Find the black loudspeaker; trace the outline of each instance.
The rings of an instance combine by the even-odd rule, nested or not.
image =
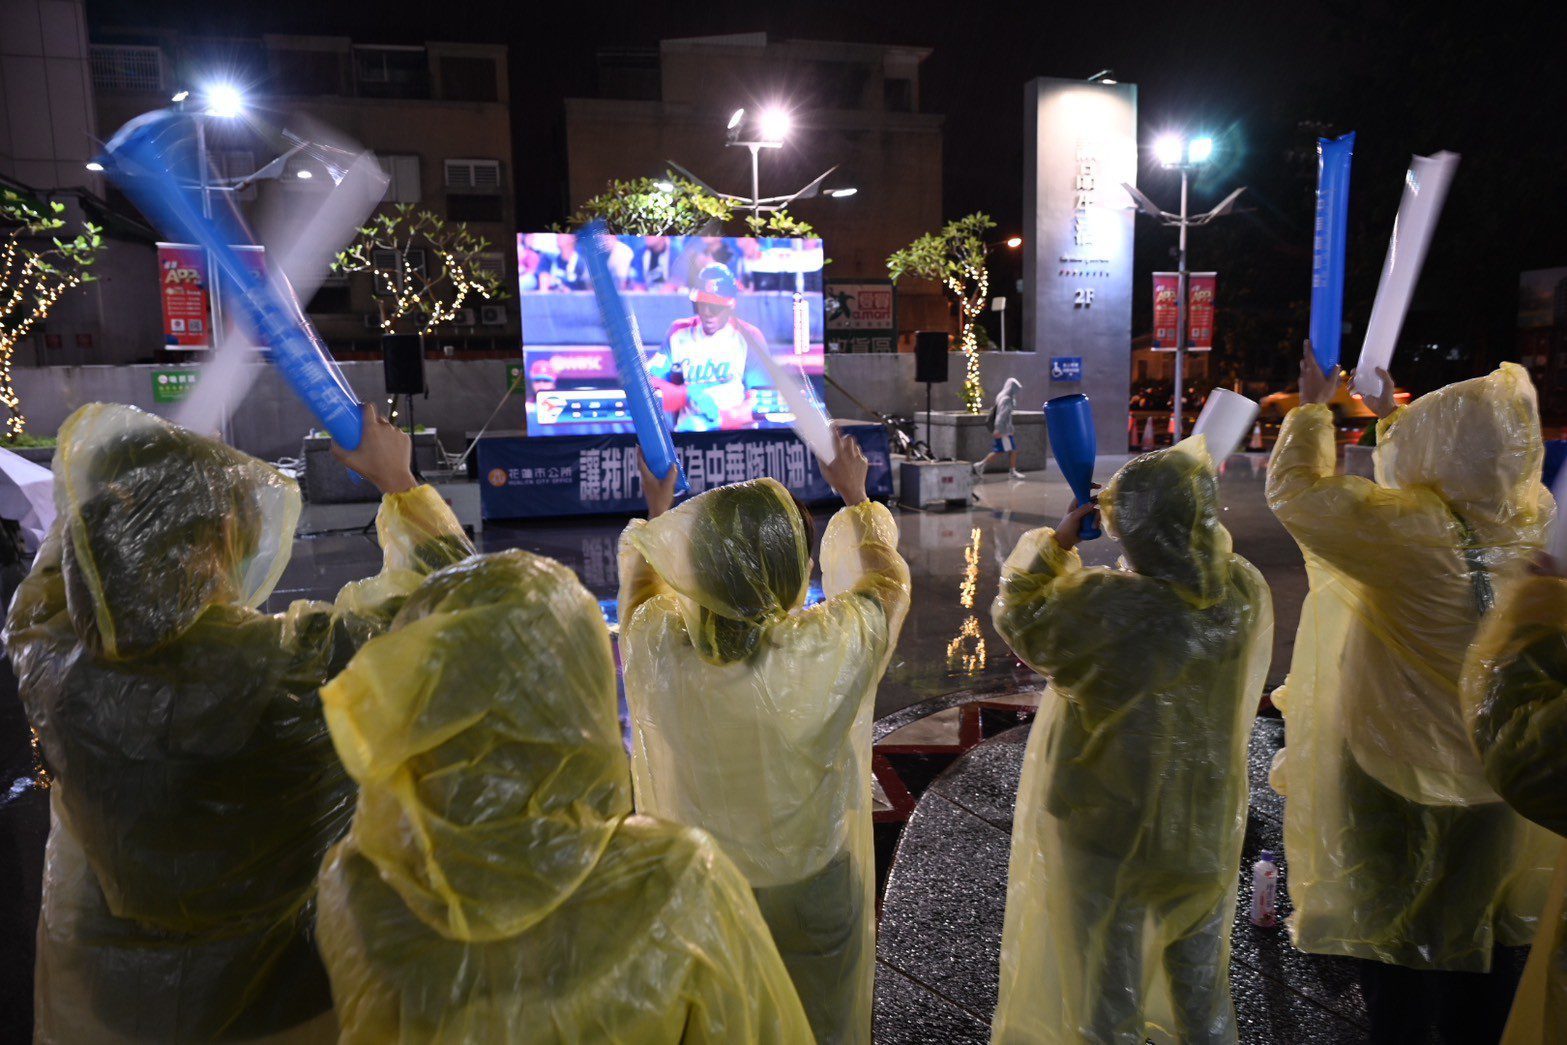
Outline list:
[[[416,334],[389,334],[382,337],[385,393],[389,395],[424,395],[426,391],[422,337]]]
[[[915,381],[922,383],[946,383],[949,379],[950,334],[943,331],[920,331],[915,334],[914,346],[915,352]]]

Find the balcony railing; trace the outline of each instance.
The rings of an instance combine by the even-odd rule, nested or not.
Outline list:
[[[93,84],[96,89],[108,92],[135,93],[160,93],[164,90],[163,57],[160,49],[152,46],[108,45],[94,44],[90,50],[90,61]]]

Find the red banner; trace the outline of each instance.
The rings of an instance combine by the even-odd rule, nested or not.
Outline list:
[[[205,251],[199,246],[159,242],[157,246],[163,321],[164,345],[173,350],[196,350],[211,348],[207,263]]]
[[[1178,317],[1178,274],[1157,272],[1153,274],[1154,286],[1153,337],[1152,348],[1174,350]]]
[[[161,242],[157,244],[165,347],[172,350],[203,350],[212,348],[210,287],[206,252],[201,246]],[[263,246],[236,245],[234,249],[243,264],[265,277],[265,255]]]
[[[1187,273],[1187,287],[1188,299],[1186,348],[1191,351],[1207,351],[1213,348],[1214,315],[1216,292],[1216,272]],[[1153,274],[1154,286],[1153,337],[1151,348],[1158,350],[1173,351],[1176,346],[1178,318],[1178,296],[1179,274],[1167,272],[1157,272]]]
[[[1204,351],[1213,349],[1215,300],[1216,296],[1216,273],[1188,273],[1188,329],[1187,348],[1193,351]]]

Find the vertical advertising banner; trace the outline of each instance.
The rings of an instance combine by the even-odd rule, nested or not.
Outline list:
[[[205,250],[195,245],[159,242],[157,247],[163,322],[164,346],[172,350],[201,350],[211,348],[207,261]]]
[[[159,242],[157,246],[163,321],[164,346],[172,351],[204,350],[212,347],[209,270],[206,251],[198,245]],[[264,279],[266,275],[265,248],[255,245],[235,245],[234,249],[243,264]]]
[[[1213,348],[1215,302],[1216,294],[1216,272],[1188,273],[1188,327],[1187,348],[1192,351],[1207,351]]]
[[[1214,315],[1216,292],[1216,272],[1188,272],[1187,277],[1187,327],[1186,348],[1190,351],[1207,351],[1213,348]],[[1176,347],[1178,320],[1178,296],[1179,274],[1171,272],[1154,272],[1153,277],[1154,304],[1152,349],[1173,352]]]
[[[1177,335],[1178,315],[1178,273],[1154,272],[1153,277],[1153,335],[1152,348],[1157,349],[1174,350]]]

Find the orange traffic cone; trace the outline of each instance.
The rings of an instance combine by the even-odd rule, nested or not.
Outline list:
[[[1256,422],[1254,426],[1250,439],[1249,448],[1252,450],[1264,450],[1263,435],[1260,422]]]
[[[1129,414],[1128,417],[1128,443],[1129,447],[1135,449],[1140,448],[1139,439],[1139,434],[1135,422],[1135,418]]]
[[[1142,448],[1147,449],[1152,449],[1155,445],[1156,438],[1154,424],[1151,416],[1146,421],[1143,432],[1142,441]]]

